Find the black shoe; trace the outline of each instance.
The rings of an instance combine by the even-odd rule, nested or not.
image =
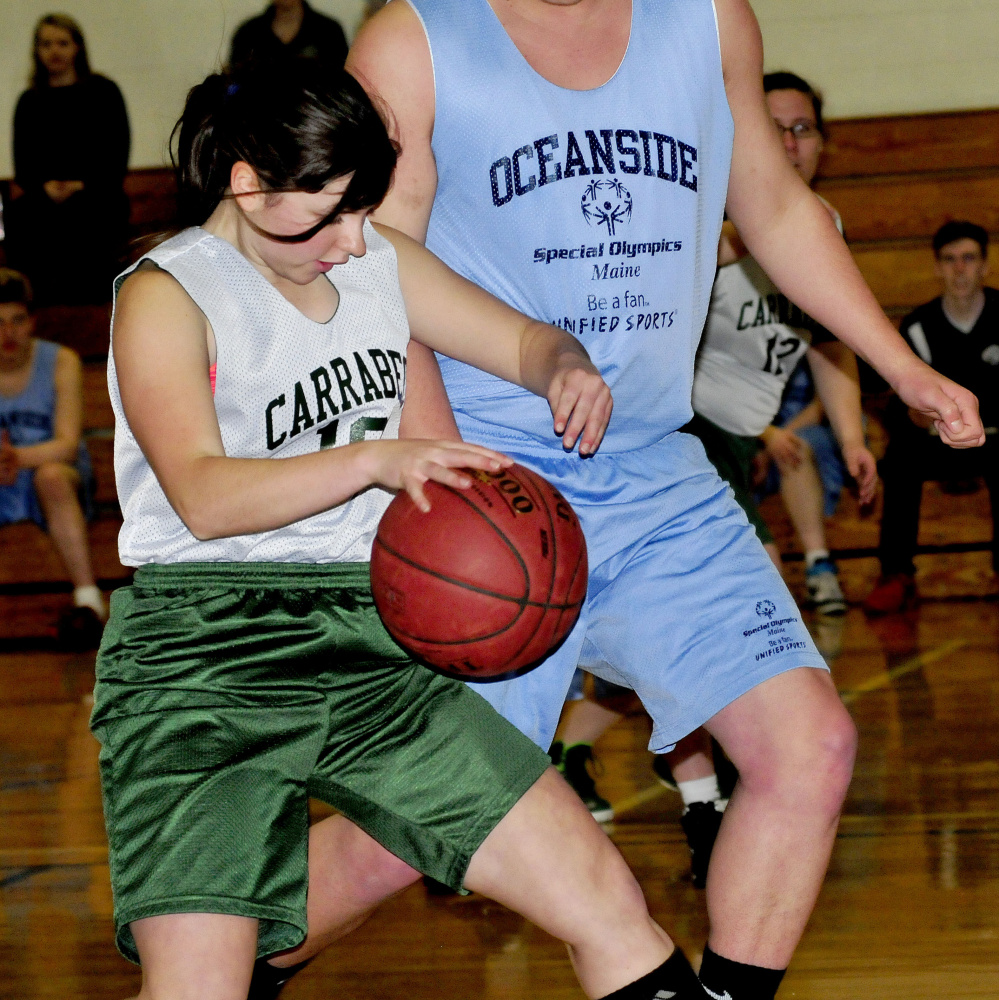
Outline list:
[[[708,868],[711,854],[724,813],[716,807],[716,802],[695,802],[686,808],[680,819],[681,825],[686,837],[691,856],[691,874],[694,887],[700,889],[705,887]]]
[[[611,821],[614,816],[613,808],[609,802],[597,793],[594,780],[589,769],[593,761],[592,747],[588,744],[579,743],[566,748],[560,762],[557,766],[569,784],[581,799],[596,821],[601,823]]]
[[[83,652],[95,649],[99,646],[105,625],[91,607],[72,607],[60,615],[57,628],[59,645],[64,649],[73,652]]]
[[[311,959],[293,966],[282,968],[274,967],[265,957],[257,959],[254,966],[247,1000],[275,1000],[279,995],[289,980],[308,965]]]

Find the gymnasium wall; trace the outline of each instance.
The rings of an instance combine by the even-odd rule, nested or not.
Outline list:
[[[33,28],[40,16],[55,12],[66,12],[82,23],[92,67],[114,79],[122,89],[128,107],[133,131],[131,166],[159,165],[167,162],[166,139],[181,110],[186,92],[226,58],[232,33],[241,21],[262,11],[269,0],[23,0],[0,0],[3,11],[3,29],[0,33],[0,177],[12,175],[11,125],[15,103],[30,74],[30,51]],[[364,0],[309,0],[314,9],[338,19],[350,39],[364,7]]]
[[[768,68],[793,68],[826,90],[829,117],[849,117],[999,106],[999,3],[995,0],[771,0],[753,0],[764,31]],[[240,21],[262,9],[266,0],[37,0],[4,0],[4,29],[0,36],[0,176],[11,176],[10,123],[16,98],[27,82],[31,31],[38,17],[59,9],[82,21],[94,67],[115,79],[123,89],[133,124],[132,167],[165,163],[165,139],[179,112],[185,92],[224,58],[232,31]],[[311,0],[316,8],[339,19],[350,37],[363,9],[363,0]]]
[[[792,69],[825,91],[829,118],[846,118],[992,107],[999,105],[999,2],[993,0],[762,0],[751,0],[763,30],[767,70]]]

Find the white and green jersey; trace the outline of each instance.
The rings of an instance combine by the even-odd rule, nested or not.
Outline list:
[[[329,275],[341,298],[335,316],[325,324],[311,321],[286,299],[230,244],[198,227],[186,230],[144,256],[175,277],[210,321],[217,348],[214,402],[226,455],[233,458],[287,458],[363,440],[397,437],[405,384],[405,368],[409,329],[398,279],[396,255],[393,246],[366,223],[367,255],[337,266]],[[379,520],[392,496],[384,490],[369,487],[345,503],[279,529],[202,541],[191,534],[170,504],[131,431],[122,408],[112,350],[108,367],[109,388],[116,418],[115,473],[124,522],[118,541],[122,564],[136,566],[148,563],[269,561],[313,563],[366,561]],[[116,280],[116,291],[135,265]]]
[[[745,436],[759,436],[777,415],[786,383],[810,345],[834,338],[828,331],[786,298],[754,259],[748,255],[737,262],[719,268],[712,292],[708,314],[696,361],[692,398],[694,411],[730,433]]]

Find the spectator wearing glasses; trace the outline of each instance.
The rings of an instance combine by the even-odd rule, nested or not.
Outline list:
[[[904,611],[916,601],[914,555],[916,550],[922,485],[925,480],[983,478],[989,491],[993,526],[992,558],[994,570],[998,566],[995,533],[999,492],[999,291],[984,285],[989,273],[987,233],[983,227],[967,221],[952,221],[943,225],[933,237],[936,275],[944,288],[941,295],[905,316],[899,330],[924,361],[943,374],[958,378],[977,395],[987,438],[983,448],[957,453],[946,447],[926,417],[893,398],[884,418],[891,438],[880,467],[884,483],[884,501],[879,550],[882,576],[863,605],[871,615]]]
[[[816,388],[840,447],[846,467],[857,482],[862,503],[872,500],[876,482],[876,464],[864,441],[856,358],[850,350],[782,294],[756,261],[750,256],[733,226],[725,224],[719,251],[719,266],[692,387],[695,416],[688,429],[700,437],[714,465],[731,486],[770,555],[780,567],[780,555],[752,497],[751,467],[761,449],[780,471],[780,492],[805,552],[808,601],[822,614],[842,614],[847,607],[825,539],[824,492],[812,449],[803,437],[775,423],[786,384],[802,357],[807,357]],[[764,76],[767,104],[789,159],[806,184],[814,180],[823,146],[822,99],[802,77],[781,71]],[[829,204],[825,206],[840,228],[839,216]]]

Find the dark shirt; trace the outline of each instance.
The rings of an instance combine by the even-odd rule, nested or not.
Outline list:
[[[952,325],[945,315],[940,297],[917,308],[902,321],[900,330],[919,355],[937,371],[973,392],[978,398],[981,416],[986,427],[999,426],[999,291],[985,287],[985,306],[972,331],[964,333]],[[913,328],[918,323],[931,356],[926,358],[918,337],[913,335]]]
[[[15,111],[13,138],[16,182],[29,193],[37,193],[45,182],[52,180],[81,180],[91,194],[120,191],[127,169],[130,144],[129,122],[122,95],[114,82],[100,75],[93,74],[70,86],[33,88],[22,93]]]
[[[269,6],[263,14],[246,21],[238,28],[232,40],[229,66],[236,68],[251,63],[258,64],[298,57],[315,59],[335,69],[342,69],[348,50],[345,34],[338,22],[314,10],[306,3],[302,24],[296,36],[286,45],[272,31],[275,12],[274,6]]]

